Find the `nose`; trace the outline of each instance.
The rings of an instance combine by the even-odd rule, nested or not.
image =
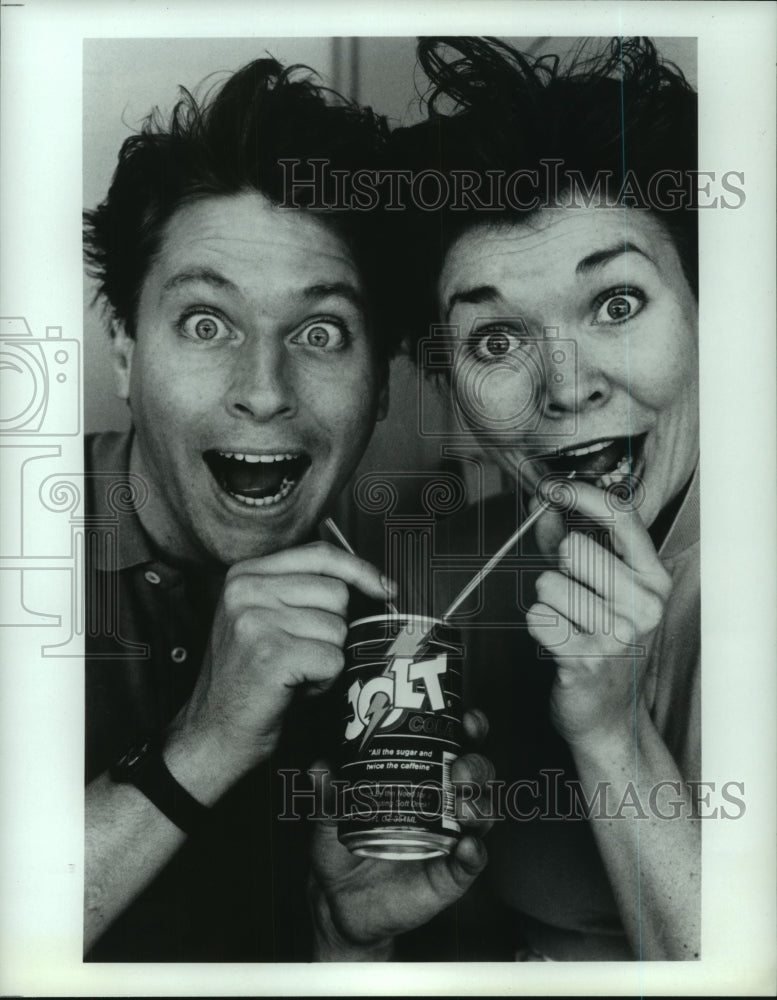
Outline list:
[[[555,419],[561,419],[567,415],[603,405],[611,394],[610,384],[600,359],[591,350],[581,349],[580,341],[549,338],[541,344],[544,378],[544,408],[546,416]]]
[[[253,340],[249,340],[235,353],[227,400],[227,408],[233,416],[264,422],[277,418],[287,418],[297,413],[297,399],[292,359],[285,350],[282,342],[274,338],[260,336]]]

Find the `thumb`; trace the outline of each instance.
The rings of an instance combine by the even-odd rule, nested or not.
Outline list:
[[[561,542],[566,534],[565,516],[563,512],[550,509],[546,509],[545,513],[541,516],[534,526],[535,539],[539,550],[544,554],[556,553]],[[540,502],[535,495],[529,503],[529,513],[533,513],[539,506]]]
[[[442,908],[459,900],[487,865],[487,852],[481,840],[468,834],[460,840],[450,855],[433,859],[427,863],[430,867],[428,874],[429,880],[433,886],[438,906]]]

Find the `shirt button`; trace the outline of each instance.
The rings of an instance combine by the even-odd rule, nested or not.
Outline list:
[[[182,647],[174,647],[171,652],[171,656],[172,660],[176,663],[181,663],[185,661],[188,654],[186,649]]]
[[[152,584],[158,584],[161,582],[161,578],[156,572],[152,570],[148,570],[144,574],[146,581]]]

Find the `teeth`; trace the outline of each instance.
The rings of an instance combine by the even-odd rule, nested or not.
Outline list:
[[[296,480],[291,480],[284,478],[281,484],[279,491],[273,496],[261,498],[255,498],[229,492],[232,497],[247,506],[256,507],[271,506],[283,500],[292,490],[296,485]]]
[[[595,485],[602,489],[625,481],[631,473],[631,463],[628,456],[624,456],[613,471],[604,475],[597,480]]]
[[[565,450],[560,453],[566,456],[580,456],[601,451],[608,447],[612,444],[614,439],[595,443],[587,447]]]
[[[244,461],[250,464],[262,463],[269,464],[281,461],[291,461],[298,457],[296,454],[289,453],[281,454],[247,454],[239,453],[219,452],[220,456],[226,458],[240,461]]]

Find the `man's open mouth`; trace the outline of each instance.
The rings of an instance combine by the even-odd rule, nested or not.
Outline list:
[[[578,478],[586,479],[602,489],[627,480],[634,472],[640,459],[647,433],[638,435],[603,439],[585,442],[566,449],[559,449],[556,453],[537,457],[553,475],[568,476],[574,472]]]
[[[205,461],[218,484],[235,499],[247,506],[266,507],[279,503],[291,494],[312,462],[307,453],[239,453],[210,450],[204,453]]]

